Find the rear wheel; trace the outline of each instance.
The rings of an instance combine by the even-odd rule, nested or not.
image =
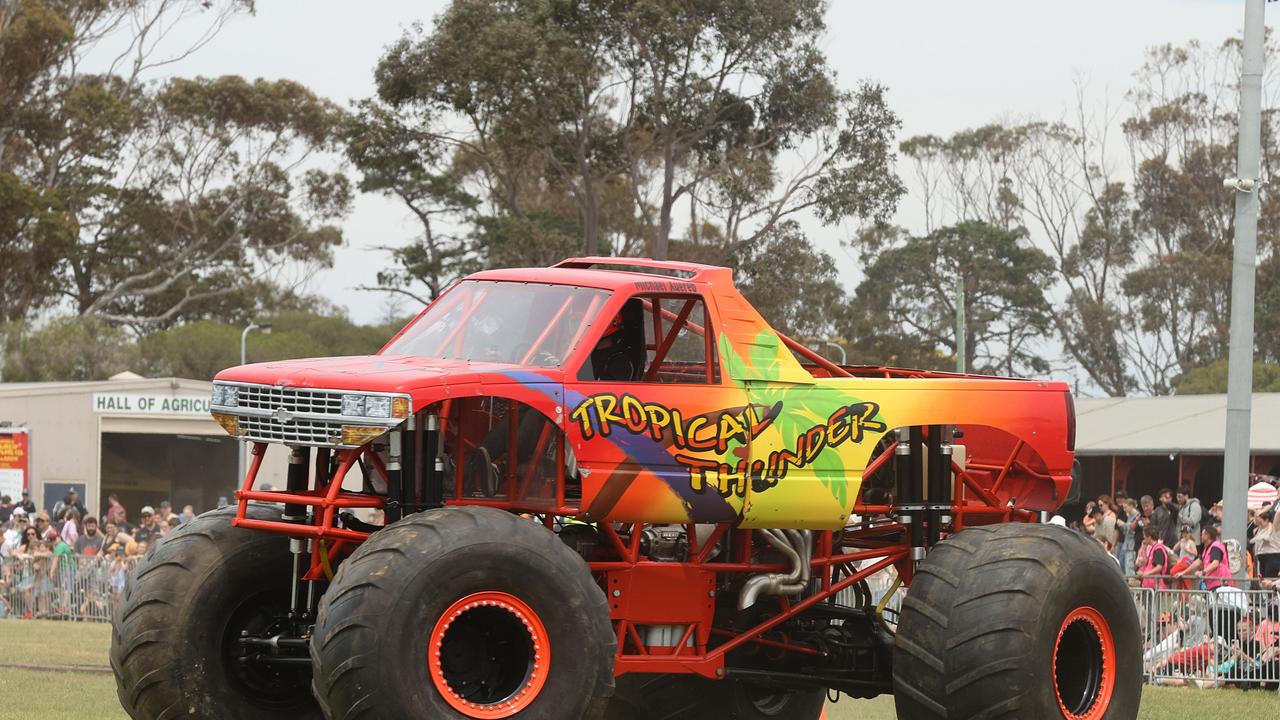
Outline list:
[[[287,537],[231,526],[235,508],[223,508],[200,516],[168,533],[130,573],[124,595],[113,620],[110,660],[117,679],[118,696],[125,710],[135,719],[182,717],[194,718],[292,720],[321,717],[310,691],[310,668],[304,664],[283,665],[253,662],[239,640],[244,632],[251,636],[268,636],[289,630],[281,624],[289,610],[289,581],[292,569]],[[279,510],[266,506],[250,505],[248,514],[255,519],[280,519]]]
[[[553,534],[537,524],[494,508],[449,507],[412,515],[374,534],[341,567],[321,602],[311,649],[315,674],[314,690],[328,717],[345,719],[418,717],[483,720],[512,717],[533,720],[573,720],[599,717],[612,691],[615,644],[606,599],[581,558]]]
[[[919,568],[903,605],[893,654],[895,696],[899,717],[920,719],[981,717],[990,719],[1131,720],[1137,717],[1141,693],[1141,641],[1136,610],[1130,593],[1113,559],[1095,542],[1075,532],[1049,525],[1010,524],[966,529],[935,546]]]

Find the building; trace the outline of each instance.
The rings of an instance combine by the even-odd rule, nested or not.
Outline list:
[[[209,415],[210,382],[175,378],[144,379],[127,372],[110,380],[97,382],[0,383],[0,424],[27,431],[26,481],[38,506],[49,509],[74,486],[92,515],[102,513],[108,494],[117,494],[134,520],[139,507],[168,499],[176,511],[188,503],[201,512],[229,501],[238,485],[237,444]],[[282,455],[266,465],[259,481],[282,487],[286,460]],[[10,471],[10,481],[22,476]],[[13,489],[5,487],[0,492],[12,494]]]
[[[1209,504],[1222,498],[1226,411],[1226,394],[1182,396],[1087,399],[1077,399],[1077,451],[1083,471],[1082,496],[1087,499],[1124,490],[1131,496],[1154,495],[1162,488],[1191,487],[1195,496]],[[1280,393],[1259,393],[1252,396],[1251,473],[1280,477]]]

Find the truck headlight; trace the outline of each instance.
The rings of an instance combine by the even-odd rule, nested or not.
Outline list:
[[[238,388],[232,385],[218,384],[213,384],[211,394],[211,405],[234,407],[238,405]]]
[[[408,397],[398,396],[378,395],[344,394],[341,400],[341,412],[344,417],[362,417],[382,419],[403,419],[408,417],[410,413],[410,401]]]
[[[364,415],[365,400],[365,396],[354,394],[346,394],[342,396],[341,408],[341,413],[345,416],[356,417]]]
[[[365,414],[370,417],[381,418],[391,418],[392,398],[387,396],[369,396],[365,398]]]

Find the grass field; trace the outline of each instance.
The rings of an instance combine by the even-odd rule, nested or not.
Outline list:
[[[0,720],[127,720],[117,702],[113,677],[109,671],[106,655],[110,640],[110,627],[105,624],[4,620],[0,622],[0,693],[8,699],[0,704]],[[1183,720],[1187,718],[1211,718],[1242,719],[1275,716],[1280,710],[1280,695],[1273,693],[1147,687],[1140,717],[1144,720]],[[829,708],[829,720],[895,720],[891,697],[868,701],[843,700]],[[17,669],[13,665],[45,666],[41,669]],[[28,698],[20,703],[10,702],[15,697]]]

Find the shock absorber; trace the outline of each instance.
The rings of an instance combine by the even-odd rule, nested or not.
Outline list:
[[[927,516],[928,520],[927,533],[927,547],[932,547],[939,542],[942,511],[941,502],[944,482],[943,477],[944,472],[942,450],[943,441],[942,434],[942,426],[933,425],[928,427],[927,448],[928,455],[927,476]]]
[[[925,520],[921,495],[923,489],[921,444],[922,440],[920,427],[898,429],[898,443],[895,450],[895,458],[899,488],[897,495],[899,499],[897,509],[900,522],[908,527],[912,559],[918,561],[924,558],[925,552],[923,520]]]
[[[309,490],[309,448],[297,446],[291,448],[286,478],[286,490],[291,493],[300,493]],[[300,606],[301,584],[301,557],[304,551],[304,543],[301,538],[294,537],[290,539],[290,551],[292,555],[292,566],[290,606],[290,617],[297,619],[307,614],[307,608]],[[304,524],[307,518],[305,505],[294,503],[285,503],[282,517],[285,521]]]

